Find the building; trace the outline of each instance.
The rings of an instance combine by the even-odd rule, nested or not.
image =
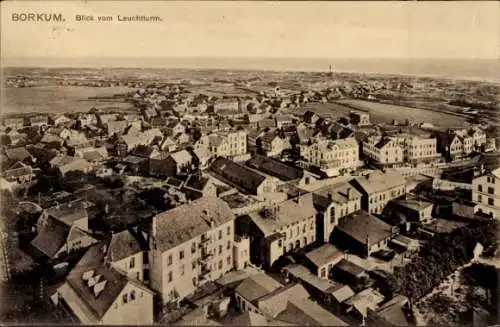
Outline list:
[[[16,189],[21,188],[25,186],[32,185],[31,182],[36,181],[36,175],[39,173],[40,169],[33,169],[32,166],[21,163],[23,162],[18,162],[5,171],[1,175],[0,184],[0,188],[7,190],[12,193]]]
[[[439,153],[437,151],[437,140],[434,136],[426,135],[417,135],[406,133],[401,133],[394,136],[389,137],[396,142],[399,146],[403,148],[403,160],[409,163],[416,164],[424,162],[430,162],[434,161],[440,157]]]
[[[332,234],[332,241],[340,247],[348,249],[353,252],[366,257],[372,253],[380,250],[386,247],[389,240],[397,234],[397,229],[372,215],[367,212],[361,210],[343,218],[335,228]]]
[[[77,200],[52,207],[44,210],[37,222],[37,236],[31,241],[31,245],[35,250],[36,255],[43,260],[47,260],[53,263],[73,252],[87,247],[97,242],[88,232],[88,215],[83,202],[79,200]]]
[[[313,192],[313,197],[314,205],[317,211],[317,223],[318,239],[322,239],[325,243],[329,241],[331,233],[336,225],[338,224],[340,219],[352,213],[361,209],[361,204],[362,194],[347,182],[343,182],[327,186]]]
[[[195,147],[197,149],[203,148],[209,150],[212,155],[215,156],[227,157],[229,158],[243,155],[247,153],[247,132],[240,130],[242,131],[221,131],[207,135],[203,136],[196,142]]]
[[[282,150],[291,149],[291,145],[289,141],[285,138],[281,137],[277,131],[271,131],[266,133],[259,138],[260,142],[260,147],[264,153],[268,156],[273,156],[281,154]]]
[[[238,99],[230,98],[225,98],[221,99],[217,99],[213,105],[214,112],[217,113],[222,111],[223,112],[239,112],[239,103]]]
[[[65,281],[50,298],[56,305],[63,306],[77,318],[82,324],[91,325],[99,324],[106,325],[153,325],[153,292],[147,288],[140,282],[134,278],[128,277],[125,270],[117,269],[107,261],[108,252],[106,244],[99,243],[90,247],[74,268],[69,273]]]
[[[5,118],[3,121],[3,126],[4,126],[13,130],[17,130],[23,128],[24,126],[24,119],[22,118]]]
[[[386,205],[391,200],[403,196],[406,192],[406,180],[402,175],[393,169],[387,169],[383,171],[378,170],[365,176],[359,177],[350,181],[350,184],[354,186],[362,195],[361,208],[370,213],[382,213]]]
[[[333,140],[319,140],[310,145],[300,145],[300,152],[301,158],[300,163],[302,167],[306,169],[312,165],[327,171],[332,170],[339,172],[344,170],[349,171],[356,169],[359,165],[359,145],[355,138],[345,138],[347,139]]]
[[[302,117],[303,121],[304,121],[309,124],[316,124],[317,120],[319,120],[320,116],[316,113],[311,111],[306,111],[303,115]]]
[[[395,216],[404,218],[404,221],[413,222],[427,222],[431,220],[433,211],[434,204],[430,202],[411,196],[413,197],[405,196],[407,197],[391,200],[388,204],[384,213],[388,216]]]
[[[220,157],[211,163],[209,170],[212,175],[223,182],[235,187],[241,191],[252,195],[261,196],[267,193],[272,193],[276,191],[277,179],[270,176],[266,176],[223,157]]]
[[[250,253],[252,262],[259,265],[270,267],[283,255],[291,251],[302,248],[316,241],[316,229],[315,216],[316,212],[313,203],[312,194],[308,193],[260,210],[254,211],[242,216],[238,217],[237,222],[238,235],[246,235],[250,237]]]
[[[175,302],[182,299],[191,294],[200,286],[209,281],[214,281],[235,267],[235,262],[241,262],[242,258],[234,257],[245,250],[241,249],[240,239],[235,239],[234,226],[234,215],[226,202],[214,197],[202,197],[202,198],[159,214],[153,217],[149,241],[150,247],[149,258],[151,287],[160,294],[162,302]],[[238,250],[234,251],[235,243]]]
[[[394,140],[386,136],[378,136],[369,136],[366,141],[363,142],[363,155],[371,160],[376,164],[383,165],[390,165],[399,164],[403,163],[404,157],[404,152],[402,147]]]
[[[128,121],[124,120],[109,120],[104,126],[105,129],[109,137],[110,136],[114,134],[123,134],[128,126],[129,125]]]
[[[302,284],[307,291],[311,294],[311,297],[323,304],[335,310],[340,310],[340,305],[355,294],[353,290],[349,286],[327,279],[323,279],[314,274],[304,266],[299,264],[291,264],[286,266],[282,269],[282,273],[286,280],[288,281]]]
[[[163,153],[149,160],[149,171],[150,175],[155,176],[172,177],[176,176],[180,174],[186,174],[192,171],[193,167],[193,156],[186,150],[182,150],[172,153]]]
[[[369,113],[365,112],[355,111],[350,111],[349,114],[349,119],[352,125],[353,124],[359,126],[366,126],[371,124],[370,121],[370,117]]]
[[[375,310],[369,307],[367,309],[367,315],[366,319],[367,325],[379,327],[385,326],[389,327],[404,326],[409,326],[416,325],[416,321],[413,313],[409,299],[406,297],[398,294],[388,301],[379,305]]]
[[[86,160],[82,158],[66,156],[57,156],[50,160],[50,164],[51,168],[56,169],[60,176],[63,177],[69,172],[79,171],[78,172],[88,173],[92,168],[91,164]]]
[[[489,215],[494,218],[500,217],[500,167],[490,171],[484,171],[480,176],[476,177],[472,180],[472,201],[478,204],[477,213]]]
[[[188,176],[186,182],[182,186],[182,190],[186,195],[187,198],[192,200],[197,199],[203,197],[210,196],[217,197],[217,189],[213,181],[210,177],[202,176],[197,175],[199,174],[192,174]]]
[[[287,325],[291,324],[306,325],[345,326],[347,324],[319,305],[310,299],[309,294],[303,286],[299,284],[292,284],[284,286],[265,273],[251,276],[241,283],[235,290],[235,298],[237,307],[240,311],[256,313],[266,318],[260,322],[267,320],[267,325]]]
[[[256,155],[246,162],[246,165],[251,168],[272,176],[277,178],[284,182],[299,181],[304,175],[303,169],[294,166],[288,165],[276,159],[260,155]]]
[[[125,230],[120,232],[112,234],[110,238],[105,243],[107,247],[107,252],[106,259],[113,268],[125,272],[127,277],[143,282],[148,281],[149,277],[148,254],[145,239],[140,234],[130,230]]]
[[[329,279],[331,269],[340,261],[344,258],[344,253],[332,245],[327,243],[309,252],[304,255],[305,265],[317,276],[322,279]]]
[[[347,308],[346,312],[351,314],[353,317],[357,318],[359,322],[363,325],[368,315],[369,310],[375,311],[381,303],[384,302],[385,298],[381,293],[372,288],[367,288],[346,301]]]

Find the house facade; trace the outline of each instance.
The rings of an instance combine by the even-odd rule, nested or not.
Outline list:
[[[359,164],[359,145],[355,138],[345,138],[347,139],[333,140],[319,140],[310,145],[300,145],[300,149],[301,159],[300,163],[302,167],[306,168],[313,165],[325,170],[331,169],[342,170],[353,170],[357,168]]]
[[[473,179],[472,184],[472,201],[478,204],[477,212],[478,211],[496,218],[500,217],[500,167],[491,171],[485,173],[480,176]]]

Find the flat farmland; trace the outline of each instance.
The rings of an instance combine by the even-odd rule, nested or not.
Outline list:
[[[119,94],[133,91],[133,89],[125,87],[108,87],[102,88],[71,86],[39,86],[41,87],[21,88],[1,88],[1,94],[2,102],[1,113],[21,113],[38,112],[42,113],[57,112],[83,112],[87,111],[93,107],[100,108],[109,108],[132,109],[133,107],[130,103],[126,103],[121,99],[111,99],[112,95]],[[92,97],[111,97],[109,99],[88,99]]]
[[[311,103],[305,106],[303,111],[310,110],[314,111],[321,115],[333,117],[340,117],[347,116],[349,112],[355,108],[366,111],[370,113],[372,122],[379,123],[390,123],[393,119],[403,123],[407,118],[410,122],[419,123],[430,123],[434,125],[447,128],[452,127],[464,126],[466,119],[464,118],[445,113],[396,105],[386,104],[360,100],[342,100],[335,103]]]

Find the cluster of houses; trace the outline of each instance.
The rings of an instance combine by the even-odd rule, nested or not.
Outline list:
[[[290,105],[307,103],[307,94],[283,97],[277,87],[272,95],[260,95],[254,99],[213,98],[186,95],[181,88],[173,88],[167,93],[143,89],[134,95],[135,101],[146,106],[138,113],[107,113],[96,110],[78,114],[4,119],[2,131],[4,141],[1,189],[11,191],[34,184],[37,177],[51,169],[60,179],[75,171],[100,175],[130,175],[156,178],[179,194],[182,199],[175,208],[155,214],[135,226],[104,236],[89,227],[89,211],[94,210],[93,203],[80,199],[63,201],[41,208],[31,245],[36,256],[56,266],[78,251],[84,253],[50,297],[53,303],[66,308],[84,324],[151,324],[156,320],[156,306],[184,312],[178,324],[277,325],[343,325],[374,322],[392,325],[415,324],[410,301],[402,295],[388,296],[379,282],[380,273],[370,263],[370,258],[382,254],[395,246],[409,252],[414,244],[404,234],[411,224],[418,225],[432,219],[434,204],[410,193],[409,182],[398,169],[403,165],[435,162],[444,156],[457,157],[484,150],[487,135],[479,128],[435,133],[413,126],[382,129],[372,124],[366,112],[353,112],[339,122],[323,118],[309,110],[300,116],[286,113]],[[474,172],[469,183],[473,198],[453,201],[453,214],[472,218],[479,213],[499,217],[498,170]],[[366,161],[378,168],[359,175]],[[389,218],[404,217],[404,223],[391,224]],[[436,180],[436,190],[443,185]]]

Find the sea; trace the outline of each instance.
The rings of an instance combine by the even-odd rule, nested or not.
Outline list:
[[[43,67],[94,68],[164,68],[197,69],[248,70],[281,71],[328,72],[331,66],[333,72],[343,72],[423,76],[481,81],[500,82],[500,59],[395,59],[391,58],[367,59],[337,58],[264,58],[204,57],[103,57],[70,58],[42,57],[27,57],[23,58],[3,58],[1,67]]]

